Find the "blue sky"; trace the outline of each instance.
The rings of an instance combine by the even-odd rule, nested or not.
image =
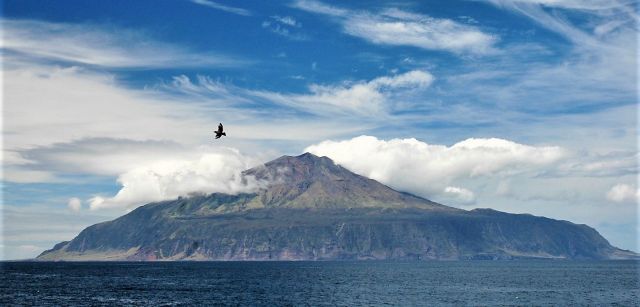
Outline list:
[[[192,1],[121,1],[99,2],[73,1],[5,1],[2,18],[3,108],[3,258],[12,259],[31,257],[61,241],[70,239],[87,225],[115,218],[144,203],[200,192],[243,192],[257,187],[238,182],[239,171],[285,154],[296,155],[306,151],[328,156],[351,170],[399,189],[464,209],[487,207],[510,212],[534,214],[589,224],[617,246],[638,251],[637,47],[638,19],[635,1],[561,0],[415,1],[222,1],[196,0]],[[211,132],[222,121],[229,137],[213,142]]]

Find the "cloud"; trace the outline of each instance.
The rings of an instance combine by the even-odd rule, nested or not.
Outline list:
[[[295,110],[306,112],[324,117],[329,116],[343,115],[367,117],[376,116],[384,116],[389,112],[403,109],[402,100],[413,94],[429,87],[435,79],[429,72],[422,70],[414,70],[402,74],[378,77],[368,81],[345,81],[341,83],[328,85],[320,84],[309,84],[309,93],[300,94],[290,93],[281,93],[272,91],[241,88],[230,84],[225,84],[204,76],[199,76],[193,81],[185,75],[175,77],[171,84],[166,85],[167,90],[173,91],[206,99],[218,99],[233,100],[236,106],[242,105],[248,108],[260,107],[265,108],[273,106],[265,105],[266,101],[288,111]]]
[[[611,201],[620,203],[624,202],[635,203],[637,204],[640,199],[640,190],[631,185],[625,184],[617,184],[608,191],[606,195],[607,199]]]
[[[0,23],[3,29],[3,38],[1,42],[1,47],[8,57],[21,59],[29,62],[42,61],[54,61],[77,64],[114,68],[164,68],[187,67],[232,67],[247,64],[233,57],[209,52],[199,52],[180,46],[151,39],[147,33],[104,25],[60,23],[30,20],[2,19]],[[11,66],[12,61],[6,63]]]
[[[152,90],[136,90],[120,85],[111,74],[99,73],[76,67],[62,68],[54,66],[23,65],[2,71],[5,77],[4,90],[3,164],[4,168],[3,180],[18,182],[44,182],[56,180],[55,173],[72,174],[77,172],[81,174],[116,175],[129,170],[139,162],[171,155],[184,154],[194,144],[200,144],[209,137],[216,124],[202,114],[211,114],[211,108],[182,99],[178,101],[169,95]],[[221,121],[228,117],[216,118]]]
[[[248,90],[204,78],[193,84],[186,76],[177,77],[170,85],[135,89],[125,87],[114,75],[73,66],[69,67],[21,64],[4,70],[4,113],[3,180],[15,182],[49,182],[59,180],[61,175],[82,174],[117,176],[145,162],[170,158],[191,159],[199,152],[199,146],[210,143],[212,132],[219,122],[228,123],[229,134],[234,137],[222,141],[228,146],[250,150],[276,151],[262,147],[275,140],[281,147],[294,142],[314,140],[361,131],[363,127],[362,123],[342,122],[333,119],[321,121],[300,118],[279,105],[268,106]],[[289,133],[272,133],[278,129]]]
[[[68,208],[73,211],[76,212],[80,211],[80,210],[82,206],[81,200],[79,198],[73,197],[74,198],[70,198],[67,204]]]
[[[381,116],[387,113],[393,108],[391,98],[429,87],[435,78],[427,71],[415,70],[398,75],[379,77],[368,81],[348,82],[338,85],[327,85],[311,84],[309,88],[310,94],[285,94],[263,91],[254,91],[250,94],[284,105],[310,112],[324,115],[345,113],[354,115],[369,116]]]
[[[339,164],[359,174],[379,181],[400,190],[407,191],[426,197],[449,197],[454,196],[469,203],[474,199],[472,191],[451,185],[459,180],[480,179],[484,177],[502,177],[526,174],[533,176],[551,167],[567,155],[566,150],[555,146],[532,146],[501,139],[468,139],[450,146],[429,144],[415,139],[393,139],[386,141],[370,136],[360,136],[346,141],[326,141],[308,147],[304,150],[320,156],[327,156]]]
[[[24,158],[24,156],[17,152],[6,151],[2,153],[2,161],[3,165],[7,166],[8,165],[25,165],[34,164],[35,162],[31,160]]]
[[[182,196],[187,196],[194,193],[212,193],[217,192],[231,194],[246,192],[251,192],[260,187],[263,183],[250,176],[242,176],[240,172],[260,163],[253,159],[245,156],[235,149],[223,148],[216,151],[204,152],[198,158],[189,160],[170,160],[158,161],[151,164],[133,169],[119,176],[118,181],[123,187],[113,197],[95,196],[88,200],[90,209],[126,208],[130,209],[151,202],[172,199]]]
[[[276,16],[271,16],[271,18],[282,24],[283,24],[294,27],[298,27],[298,28],[302,26],[302,24],[290,16],[286,16],[282,17],[283,16],[274,15]]]
[[[292,33],[292,31],[276,23],[272,23],[268,21],[266,21],[262,23],[262,27],[266,29],[269,29],[271,32],[276,34],[287,38],[293,40],[301,41],[308,40],[308,37],[305,35],[297,33]]]
[[[537,23],[541,26],[557,33],[572,41],[576,45],[588,48],[607,49],[617,48],[617,46],[605,43],[585,29],[591,28],[591,32],[596,32],[600,36],[607,32],[615,32],[616,28],[635,30],[635,25],[639,18],[632,5],[615,1],[585,1],[525,0],[490,0],[489,2],[499,7],[524,15]],[[588,23],[581,23],[579,27],[573,23],[569,17],[557,9],[568,9],[568,11],[579,11],[588,15],[592,20]],[[549,6],[551,10],[544,8]]]
[[[293,3],[292,6],[299,9],[315,13],[337,17],[345,17],[353,12],[351,11],[322,3],[318,1],[298,0]]]
[[[293,7],[306,11],[333,17],[342,25],[344,33],[364,39],[375,44],[409,46],[430,50],[440,50],[458,53],[487,54],[495,52],[494,46],[498,40],[497,36],[485,33],[475,27],[460,23],[449,19],[435,18],[425,15],[408,12],[397,9],[387,9],[377,13],[373,13],[362,11],[354,11],[338,8],[315,1],[304,0],[294,2]]]
[[[398,190],[405,191],[448,205],[469,209],[486,207],[513,213],[526,213],[591,225],[596,228],[615,245],[638,250],[635,239],[623,234],[634,230],[637,223],[637,206],[619,206],[614,210],[602,202],[607,194],[626,203],[636,203],[634,186],[615,189],[623,191],[610,192],[611,187],[623,182],[634,182],[637,178],[637,164],[634,154],[612,150],[635,142],[636,134],[632,133],[629,140],[613,141],[605,135],[599,136],[597,128],[584,130],[590,121],[585,117],[586,123],[577,133],[560,125],[550,125],[568,135],[560,142],[564,145],[576,146],[571,137],[582,133],[592,138],[587,149],[581,150],[545,145],[528,145],[503,139],[469,139],[450,145],[431,144],[413,139],[383,139],[367,136],[362,136],[341,141],[326,141],[307,147],[305,151],[330,157],[337,163],[361,175],[373,178]],[[531,128],[531,133],[546,142],[555,138],[544,135],[552,130],[545,121]],[[574,119],[557,119],[572,127],[578,123]],[[624,225],[623,230],[613,230],[605,225]],[[517,129],[526,129],[527,125],[516,125]]]
[[[290,39],[295,40],[301,41],[308,40],[307,36],[299,31],[302,26],[303,25],[292,17],[288,16],[282,17],[277,15],[269,17],[272,19],[263,21],[262,27],[276,34]]]
[[[637,152],[629,151],[613,151],[605,154],[591,153],[582,153],[580,158],[562,164],[557,170],[555,174],[562,176],[604,177],[622,177],[636,174],[638,170],[638,160],[639,156]]]
[[[623,2],[612,0],[488,0],[491,2],[498,4],[518,3],[523,4],[534,4],[541,5],[547,7],[552,7],[569,9],[588,10],[599,10],[617,8],[624,6]]]
[[[46,182],[50,182],[55,180],[55,176],[52,172],[48,171],[41,171],[26,169],[19,167],[5,167],[2,172],[2,180],[11,182],[20,183],[31,183]]]
[[[32,195],[29,206],[13,204],[9,196],[4,201],[2,210],[4,227],[0,227],[3,231],[2,240],[0,244],[0,256],[3,260],[16,259],[27,259],[34,258],[43,251],[62,241],[69,241],[85,228],[94,224],[114,219],[121,215],[122,211],[110,210],[93,211],[83,210],[75,212],[60,206],[59,202],[54,201],[47,205],[38,202],[37,199],[43,197],[39,195]]]
[[[12,150],[29,148],[90,137],[103,137],[139,140],[154,139],[167,139],[193,141],[193,134],[204,133],[201,128],[211,124],[197,114],[203,114],[203,105],[180,103],[176,103],[168,97],[150,91],[129,89],[119,84],[110,74],[98,73],[74,67],[65,68],[44,66],[27,66],[4,71],[5,149]]]
[[[457,187],[451,186],[447,186],[444,190],[445,197],[449,197],[454,204],[465,205],[470,205],[474,204],[476,200],[475,198],[475,194],[471,191],[464,188]]]
[[[525,17],[541,27],[559,35],[556,39],[565,40],[568,44],[551,42],[531,44],[510,43],[502,49],[511,56],[476,64],[469,73],[458,73],[442,80],[453,81],[444,87],[454,89],[465,88],[470,95],[454,90],[448,92],[458,101],[470,100],[470,104],[479,105],[485,108],[500,108],[534,116],[540,115],[595,112],[624,105],[637,103],[637,39],[638,35],[637,24],[638,16],[628,3],[610,2],[611,8],[600,7],[601,1],[580,1],[591,9],[578,8],[579,1],[533,1],[502,0],[489,2],[498,7]]]
[[[245,9],[228,6],[213,1],[205,0],[191,0],[191,2],[197,4],[211,8],[243,16],[251,16],[252,14],[250,11]]]
[[[527,17],[541,26],[560,35],[573,44],[569,58],[560,63],[549,65],[532,65],[525,78],[509,87],[506,91],[500,91],[515,101],[522,97],[517,92],[525,94],[535,91],[547,93],[552,99],[546,109],[553,111],[602,109],[623,104],[637,104],[637,42],[638,32],[637,23],[640,18],[632,2],[624,1],[610,1],[536,0],[496,0],[490,2],[499,7]]]
[[[491,3],[501,8],[512,11],[527,17],[541,26],[561,35],[582,49],[581,52],[605,52],[612,53],[617,52],[621,55],[625,54],[623,50],[629,47],[633,49],[637,48],[634,42],[630,42],[637,34],[636,24],[640,18],[631,2],[593,0],[589,1],[569,0],[487,0]],[[566,14],[579,12],[590,19],[589,22],[572,22],[576,15]],[[624,60],[631,58],[627,49]]]
[[[41,166],[48,171],[75,174],[80,173],[107,176],[115,176],[130,170],[138,166],[152,162],[172,158],[190,158],[195,155],[193,149],[172,141],[141,140],[121,139],[101,137],[103,138],[85,138],[63,143],[55,143],[49,146],[42,146],[22,151],[22,155],[35,162],[27,166],[36,169]]]

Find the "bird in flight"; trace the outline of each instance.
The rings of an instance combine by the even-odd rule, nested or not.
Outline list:
[[[214,131],[215,135],[215,139],[219,139],[222,136],[226,136],[226,134],[227,133],[223,132],[223,125],[220,123],[219,123],[217,131]]]

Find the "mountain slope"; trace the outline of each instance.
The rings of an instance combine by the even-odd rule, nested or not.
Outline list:
[[[255,193],[234,195],[214,194],[147,204],[115,220],[90,226],[69,242],[62,242],[37,257],[41,260],[319,260],[342,259],[509,259],[523,257],[577,259],[606,259],[635,257],[633,253],[615,248],[589,226],[528,215],[509,214],[487,209],[467,211],[449,207],[406,193],[399,192],[375,181],[352,173],[325,157],[317,157],[308,153],[295,157],[285,156],[243,173],[267,184]]]
[[[269,188],[261,191],[257,200],[263,206],[269,208],[277,207],[282,208],[314,208],[318,209],[379,207],[392,208],[419,208],[427,210],[442,210],[451,211],[458,210],[409,194],[396,191],[374,180],[355,174],[336,164],[330,159],[326,157],[318,157],[310,153],[306,153],[296,157],[284,156],[259,167],[244,171],[244,175],[253,176],[257,179],[270,182]]]

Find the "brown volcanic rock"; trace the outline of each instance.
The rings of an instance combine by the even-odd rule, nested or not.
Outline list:
[[[394,208],[418,208],[428,210],[454,211],[459,209],[449,207],[406,193],[396,191],[374,180],[356,174],[336,164],[330,159],[326,157],[318,157],[310,153],[306,153],[297,157],[285,156],[244,172],[245,175],[254,176],[259,180],[266,180],[271,183],[267,189],[258,192],[260,203],[268,208],[314,208],[318,209],[341,208],[369,208],[373,207]]]

